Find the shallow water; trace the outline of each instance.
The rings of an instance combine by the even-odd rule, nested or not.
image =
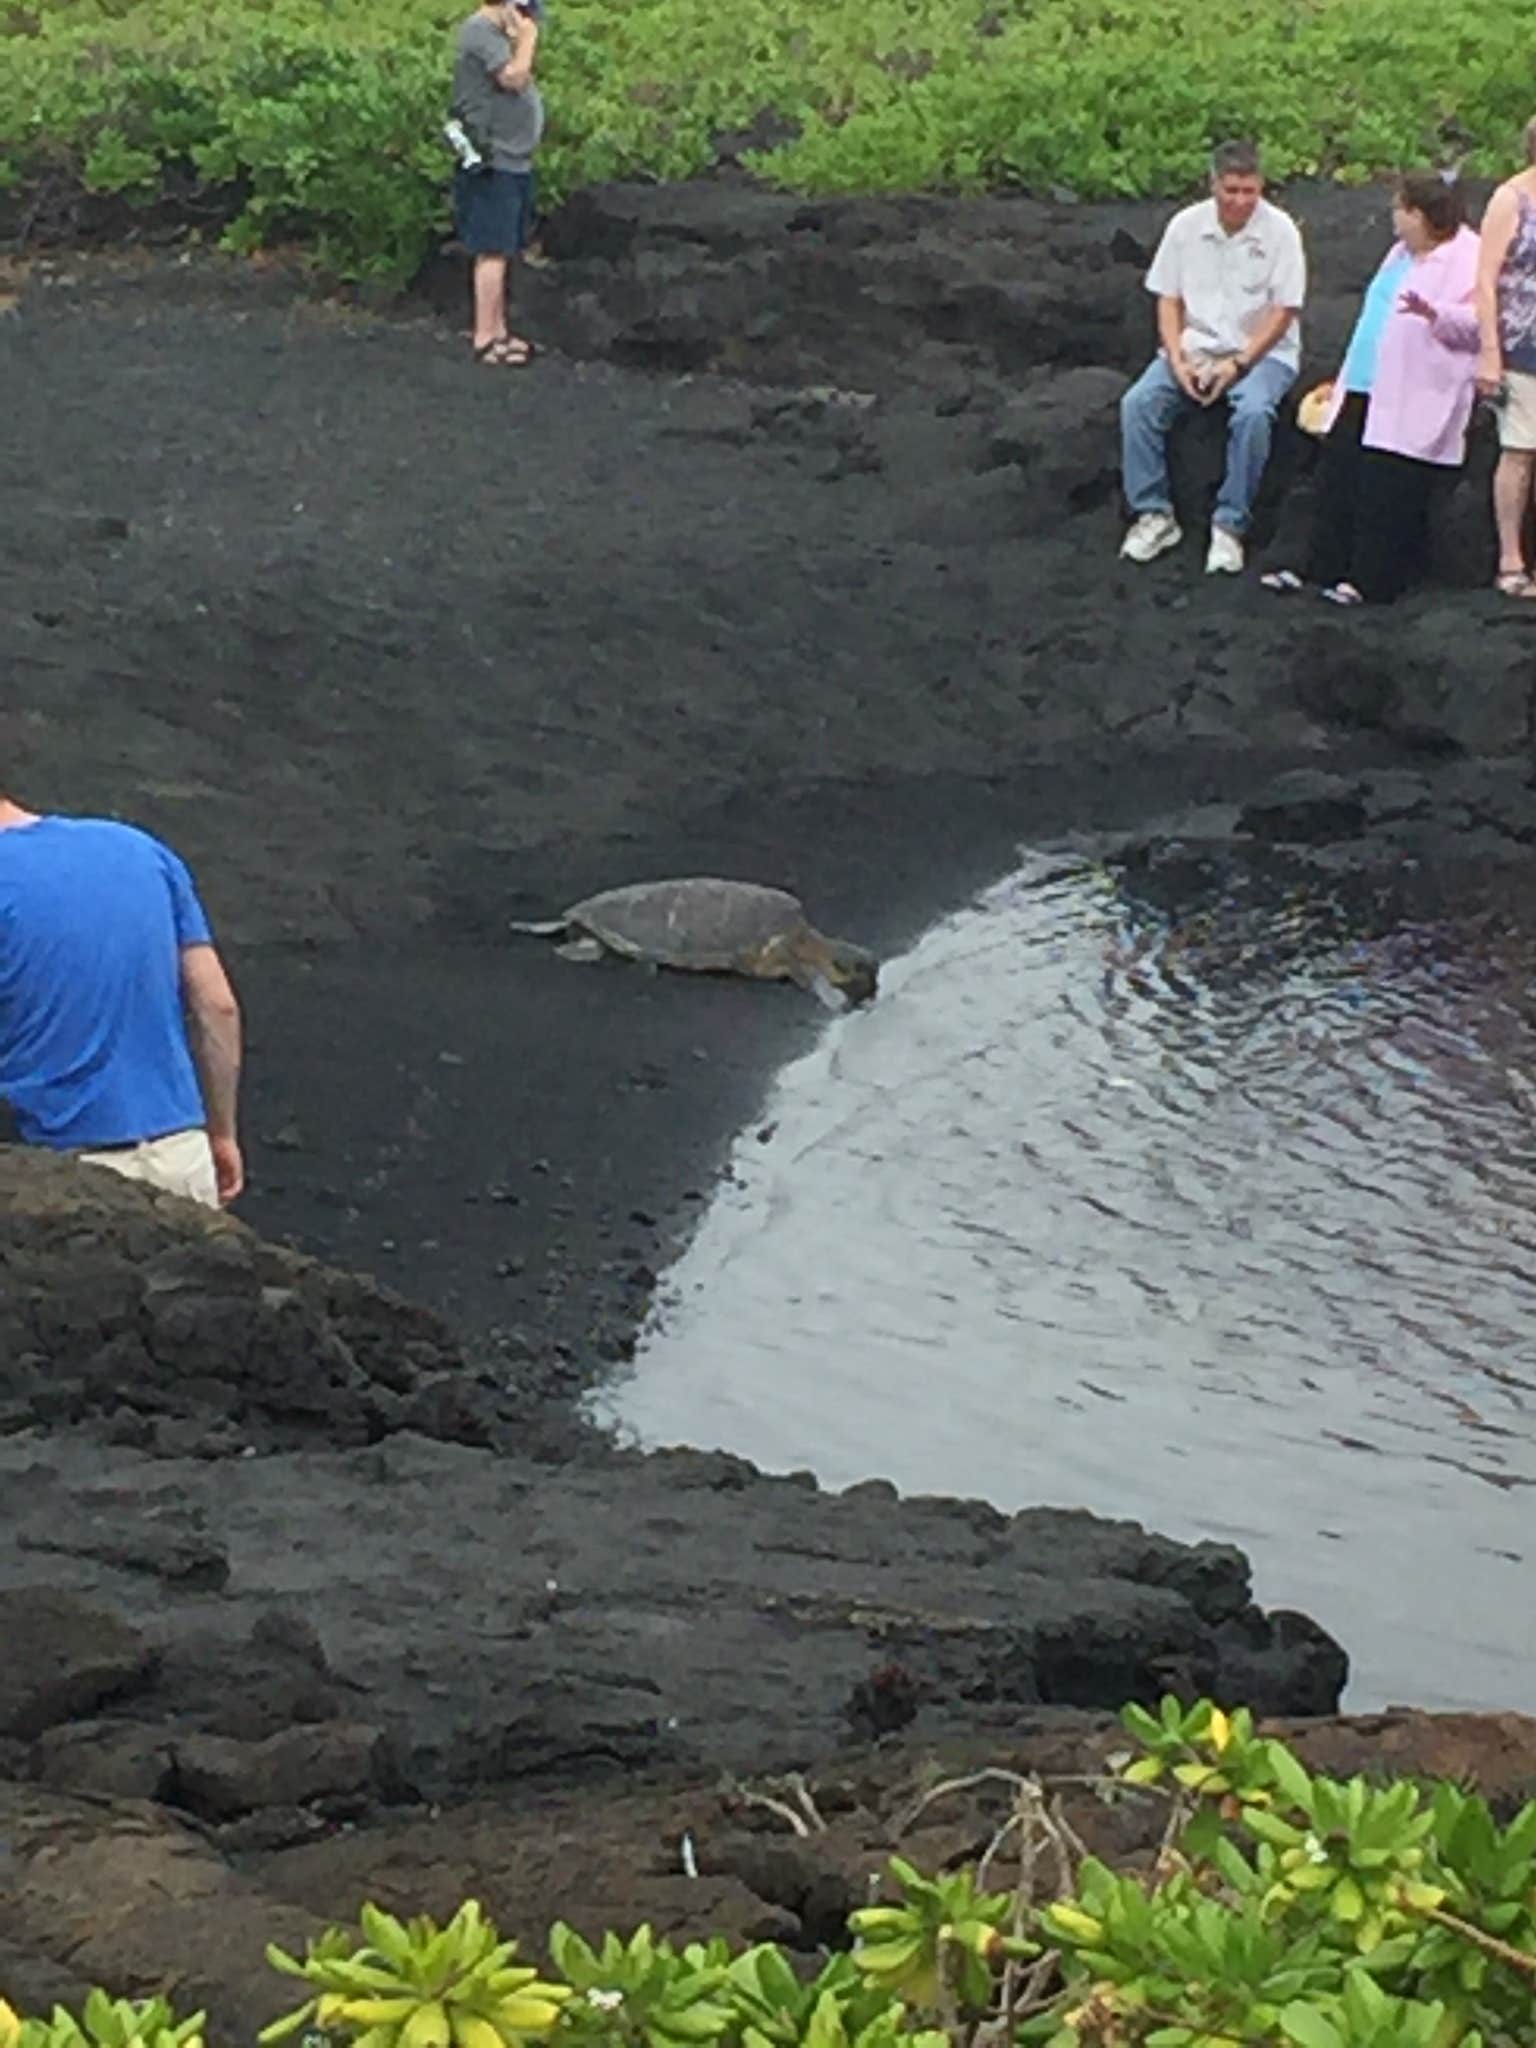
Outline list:
[[[1253,1556],[1259,1598],[1312,1612],[1352,1651],[1351,1703],[1536,1707],[1536,937],[1492,916],[1434,920],[1340,896],[1324,878],[1236,868],[1161,885],[1037,858],[888,967],[876,1006],[832,1024],[811,1054],[784,1071],[666,1290],[612,1411],[645,1440],[729,1447],[773,1470],[809,1466],[831,1487],[878,1474],[909,1490],[1091,1507],[1181,1536],[1232,1539]]]

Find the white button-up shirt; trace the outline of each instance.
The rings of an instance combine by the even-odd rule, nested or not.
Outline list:
[[[1216,358],[1238,354],[1261,323],[1278,306],[1299,312],[1306,297],[1306,265],[1300,234],[1291,216],[1262,198],[1246,226],[1231,235],[1221,227],[1214,197],[1185,208],[1168,223],[1146,279],[1147,289],[1155,295],[1181,298],[1185,309],[1183,344],[1186,354]],[[1296,369],[1300,358],[1299,321],[1295,319],[1271,352],[1276,360]]]

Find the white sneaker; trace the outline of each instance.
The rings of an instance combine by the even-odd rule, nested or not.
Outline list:
[[[1125,536],[1120,552],[1122,558],[1138,563],[1147,563],[1178,545],[1182,538],[1182,531],[1172,513],[1154,512],[1141,515],[1134,522]]]
[[[1229,531],[1218,526],[1212,526],[1205,567],[1207,574],[1218,573],[1237,574],[1243,571],[1245,563],[1244,547],[1239,537]]]

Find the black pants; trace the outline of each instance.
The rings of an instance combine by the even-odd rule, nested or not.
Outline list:
[[[1445,474],[1444,466],[1361,446],[1368,399],[1362,394],[1350,393],[1324,442],[1306,577],[1319,585],[1349,582],[1370,602],[1390,602],[1424,574],[1427,565],[1430,503],[1436,482]]]

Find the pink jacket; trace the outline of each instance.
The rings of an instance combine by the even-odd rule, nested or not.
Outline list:
[[[1467,427],[1474,402],[1479,331],[1474,302],[1480,237],[1465,225],[1453,237],[1416,259],[1401,289],[1416,292],[1437,309],[1433,320],[1401,310],[1400,294],[1382,332],[1362,439],[1363,445],[1438,465],[1457,467],[1464,459]],[[1340,380],[1335,386],[1327,423],[1330,428],[1346,396]],[[1396,243],[1383,262],[1393,262],[1409,252]]]

